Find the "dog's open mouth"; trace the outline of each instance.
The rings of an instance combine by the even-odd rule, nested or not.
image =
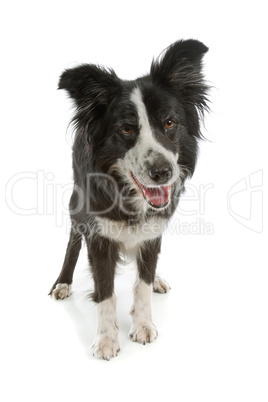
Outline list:
[[[132,177],[140,190],[144,198],[150,206],[151,206],[155,208],[163,208],[167,206],[170,200],[171,190],[171,185],[155,187],[148,187],[140,183],[136,176],[131,172]]]

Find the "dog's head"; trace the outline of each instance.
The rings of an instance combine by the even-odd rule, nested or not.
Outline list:
[[[183,185],[185,178],[193,174],[197,156],[197,140],[201,137],[199,120],[207,106],[206,95],[208,88],[203,79],[202,70],[202,56],[209,50],[201,42],[193,40],[175,42],[156,60],[152,62],[150,74],[134,81],[124,81],[119,79],[114,72],[95,65],[84,65],[65,71],[60,78],[59,88],[67,90],[69,94],[75,101],[77,109],[74,119],[77,131],[74,147],[74,156],[77,165],[84,169],[84,173],[89,172],[116,174],[125,186],[139,194],[139,200],[146,200],[146,205],[156,209],[163,209],[169,204],[173,185]]]

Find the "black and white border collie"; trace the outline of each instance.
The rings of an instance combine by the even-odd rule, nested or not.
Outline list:
[[[168,222],[177,207],[180,195],[184,189],[185,180],[193,174],[197,157],[198,141],[202,136],[200,130],[200,120],[207,108],[207,87],[202,72],[202,58],[209,48],[197,40],[182,40],[174,43],[156,60],[152,62],[150,73],[133,81],[120,80],[113,70],[90,64],[86,64],[65,71],[60,78],[59,89],[65,89],[75,102],[76,112],[74,117],[75,137],[73,149],[74,190],[70,200],[71,233],[62,269],[50,292],[55,299],[64,299],[70,295],[73,275],[83,237],[86,243],[95,287],[92,296],[97,305],[98,323],[97,335],[93,347],[93,353],[97,358],[109,359],[119,352],[118,333],[118,323],[116,315],[116,297],[114,293],[114,278],[117,264],[124,253],[135,257],[137,264],[137,280],[134,286],[134,302],[131,310],[132,324],[129,335],[132,340],[144,344],[157,338],[157,330],[152,320],[151,305],[152,290],[162,293],[168,292],[169,286],[156,274],[156,265],[161,246],[161,238]]]

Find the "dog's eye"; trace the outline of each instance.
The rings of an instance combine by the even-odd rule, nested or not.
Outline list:
[[[169,129],[173,127],[174,125],[174,121],[170,119],[168,119],[167,121],[166,119],[165,126],[168,130]]]
[[[124,125],[121,129],[121,130],[123,134],[123,135],[128,136],[130,136],[133,132],[133,130],[131,126],[127,125],[125,127]]]

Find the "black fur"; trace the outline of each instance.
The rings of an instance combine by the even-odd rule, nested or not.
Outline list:
[[[114,221],[124,221],[127,226],[139,224],[141,220],[141,213],[134,204],[128,201],[135,195],[126,185],[119,172],[110,169],[130,148],[134,147],[139,137],[139,128],[137,122],[137,113],[129,97],[135,86],[140,88],[154,134],[158,142],[167,149],[174,153],[179,149],[179,164],[185,172],[181,185],[173,185],[170,205],[164,209],[148,209],[144,218],[145,222],[151,216],[160,216],[168,220],[176,209],[185,179],[193,174],[197,157],[198,141],[202,136],[200,130],[200,119],[207,108],[207,96],[208,88],[204,81],[202,73],[202,58],[209,48],[194,39],[174,43],[156,60],[152,62],[150,74],[133,81],[124,81],[118,78],[113,70],[89,64],[82,65],[64,72],[59,80],[59,89],[65,89],[75,102],[76,112],[73,121],[76,133],[73,148],[74,192],[70,201],[70,214],[72,222],[72,230],[62,270],[51,290],[50,295],[58,283],[71,283],[83,236],[87,244],[89,260],[95,284],[93,298],[94,302],[100,302],[112,296],[116,264],[119,258],[119,243],[99,234],[96,227],[95,216],[102,216]],[[161,235],[155,239],[141,243],[137,258],[139,276],[148,284],[154,281],[156,265],[161,243]],[[162,129],[161,122],[173,113],[179,122],[174,129],[170,129],[165,135]],[[136,135],[131,137],[122,136],[122,128],[126,123],[132,127]],[[118,193],[126,195],[119,199]]]

